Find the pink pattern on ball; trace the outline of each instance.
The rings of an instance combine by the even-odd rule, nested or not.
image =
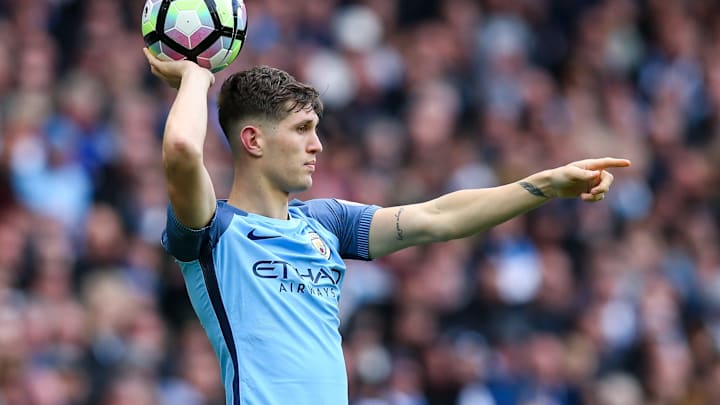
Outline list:
[[[185,56],[175,51],[165,44],[161,44],[162,53],[169,57],[170,59],[175,60],[179,60],[186,59]]]
[[[191,42],[189,37],[181,32],[174,28],[167,31],[166,35],[178,44],[188,49],[191,49]]]
[[[214,29],[205,26],[201,26],[200,28],[193,33],[190,37],[190,46],[191,48],[196,46],[209,36],[214,30]]]

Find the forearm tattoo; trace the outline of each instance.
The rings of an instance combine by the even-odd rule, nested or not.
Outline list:
[[[523,181],[521,182],[517,183],[531,194],[540,197],[544,198],[548,198],[547,195],[542,192],[539,188],[532,184],[528,182]]]
[[[403,213],[404,208],[399,208],[395,216],[396,224],[395,222],[396,232],[396,239],[399,240],[404,240],[403,231],[400,225],[400,218],[402,211]]]

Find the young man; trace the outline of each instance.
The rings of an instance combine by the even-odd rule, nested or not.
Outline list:
[[[346,373],[339,331],[338,303],[345,270],[344,258],[370,260],[412,245],[467,237],[539,206],[554,197],[579,197],[586,201],[601,201],[614,179],[606,168],[629,166],[628,160],[607,158],[585,160],[533,174],[520,182],[493,188],[457,191],[427,202],[387,208],[328,199],[288,202],[289,193],[309,189],[322,145],[316,131],[322,106],[316,91],[282,71],[262,66],[232,75],[222,86],[219,101],[219,120],[232,148],[235,178],[228,200],[217,200],[208,172],[203,165],[203,146],[207,122],[207,91],[214,81],[212,73],[190,62],[162,62],[145,51],[153,73],[179,90],[167,119],[163,142],[163,158],[170,201],[163,247],[179,261],[193,306],[212,343],[221,366],[228,404],[348,404]]]

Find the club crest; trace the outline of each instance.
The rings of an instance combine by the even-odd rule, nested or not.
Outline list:
[[[325,259],[330,259],[330,250],[323,240],[318,234],[314,232],[310,232],[308,235],[313,246]]]

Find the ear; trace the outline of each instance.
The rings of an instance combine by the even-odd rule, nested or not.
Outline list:
[[[248,125],[242,128],[240,132],[240,140],[243,147],[251,156],[258,157],[262,156],[263,152],[263,134],[261,130],[257,127]]]

